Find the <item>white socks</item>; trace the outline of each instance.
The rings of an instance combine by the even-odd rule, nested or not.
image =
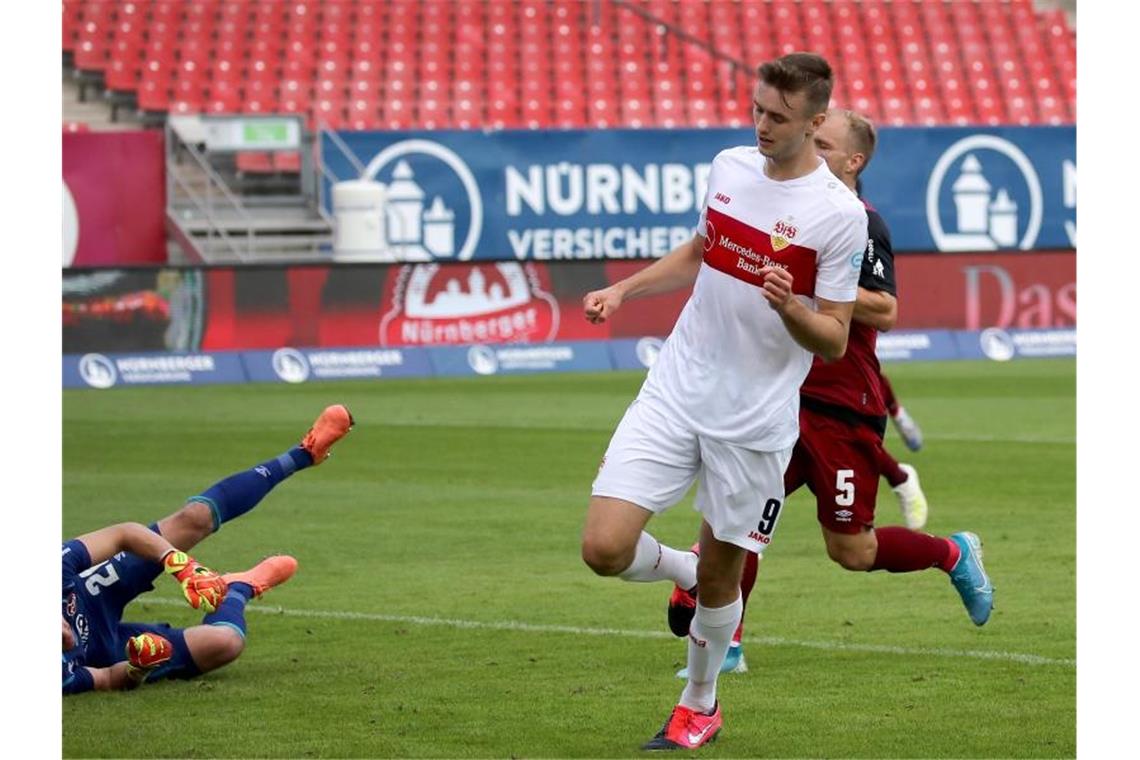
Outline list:
[[[690,627],[687,668],[689,679],[681,695],[680,704],[700,712],[707,712],[714,707],[716,700],[716,687],[719,670],[726,655],[734,633],[741,620],[743,608],[742,598],[738,596],[735,601],[726,606],[717,608],[706,608],[698,601],[695,616]]]
[[[623,580],[638,582],[669,580],[686,590],[696,585],[696,574],[697,556],[691,552],[677,550],[662,544],[644,530],[639,537],[633,561],[620,575]]]

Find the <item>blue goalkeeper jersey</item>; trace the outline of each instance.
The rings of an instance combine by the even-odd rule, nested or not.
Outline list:
[[[70,680],[75,679],[77,670],[83,666],[106,667],[126,658],[124,653],[116,651],[118,615],[113,605],[105,605],[99,595],[108,583],[108,576],[100,571],[106,563],[92,567],[89,553],[83,543],[77,540],[70,540],[62,545],[62,615],[74,634],[77,643],[72,649],[63,653],[63,685],[66,692]]]

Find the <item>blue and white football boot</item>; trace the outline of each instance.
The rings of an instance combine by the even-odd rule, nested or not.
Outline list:
[[[979,627],[987,622],[993,607],[993,586],[982,564],[982,544],[980,538],[972,532],[959,532],[950,536],[950,540],[955,541],[961,552],[961,556],[949,574],[952,583],[959,594],[973,623]]]

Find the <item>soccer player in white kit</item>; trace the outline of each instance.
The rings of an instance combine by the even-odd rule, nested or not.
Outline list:
[[[793,53],[760,65],[752,103],[757,145],[732,148],[717,154],[711,166],[706,197],[694,238],[635,275],[584,297],[585,317],[593,323],[604,322],[628,300],[692,286],[694,290],[641,389],[615,430],[594,483],[582,538],[582,559],[598,574],[637,582],[668,580],[687,590],[699,585],[698,605],[689,631],[688,682],[663,728],[643,749],[694,749],[714,739],[723,723],[716,691],[717,673],[741,616],[740,579],[745,552],[761,552],[772,538],[784,500],[783,474],[798,436],[799,389],[815,353],[830,361],[844,355],[868,230],[864,206],[816,154],[812,136],[825,119],[834,79],[828,62],[816,54]],[[699,556],[662,545],[644,530],[649,518],[679,502],[699,475],[695,507],[702,515]]]

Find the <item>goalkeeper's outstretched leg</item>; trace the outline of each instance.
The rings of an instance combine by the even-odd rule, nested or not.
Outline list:
[[[148,527],[129,522],[95,531],[63,544],[63,693],[128,688],[161,678],[190,678],[232,662],[244,650],[246,626],[243,612],[248,601],[291,578],[298,562],[290,556],[272,556],[246,572],[221,576],[198,563],[187,553],[225,523],[251,511],[279,483],[296,472],[325,462],[333,445],[350,431],[355,421],[344,405],[332,405],[323,410],[297,446],[248,470],[231,475],[191,498],[177,511]],[[201,625],[181,630],[164,624],[123,624],[123,611],[132,600],[154,588],[153,583],[165,571],[176,580],[190,605],[207,613]]]
[[[244,515],[256,507],[275,486],[298,471],[320,464],[330,456],[332,446],[351,430],[354,421],[346,406],[337,404],[324,409],[298,445],[271,459],[217,482],[201,493],[190,497],[181,509],[157,522],[157,530],[177,548],[187,551],[216,531],[225,523]]]

